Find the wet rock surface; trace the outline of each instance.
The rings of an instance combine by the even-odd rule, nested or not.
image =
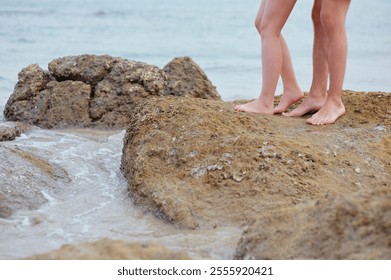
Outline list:
[[[18,137],[23,133],[28,130],[28,125],[18,122],[4,122],[0,123],[0,142],[3,141],[8,141],[13,140],[17,137]]]
[[[8,148],[0,146],[0,176],[1,180],[0,191],[0,218],[9,218],[17,211],[29,209],[36,209],[43,204],[47,202],[45,195],[45,190],[52,188],[56,189],[59,180],[64,181],[69,181],[66,171],[55,165],[37,156],[30,152],[22,150],[18,148]]]
[[[343,96],[348,112],[333,126],[316,127],[307,125],[304,118],[287,118],[280,116],[264,116],[233,112],[231,103],[198,99],[168,97],[147,99],[132,117],[131,124],[126,133],[121,168],[129,183],[129,190],[135,202],[180,227],[196,229],[230,224],[244,226],[251,225],[238,246],[237,258],[355,258],[366,255],[367,250],[376,251],[383,246],[383,250],[366,256],[377,258],[386,258],[391,247],[388,237],[391,230],[389,222],[377,222],[377,219],[388,221],[390,206],[389,202],[391,154],[390,143],[391,118],[389,112],[391,101],[389,93],[365,93],[346,91]],[[280,228],[285,229],[296,212],[303,218],[293,219],[294,232],[300,235],[299,228],[303,227],[302,240],[298,244],[319,242],[318,246],[308,247],[307,254],[290,254],[288,248],[292,243],[290,234],[286,233],[286,244],[280,244],[276,236]],[[303,221],[312,220],[308,223],[315,228],[319,226],[316,222],[322,219],[321,226],[325,228],[340,227],[347,222],[346,234],[331,231],[322,234],[332,234],[336,245],[345,241],[343,251],[316,253],[329,245],[324,237],[319,239],[311,234],[314,229],[304,233],[308,225]],[[275,255],[263,255],[255,248],[262,247],[282,246]],[[380,241],[375,243],[359,234],[355,235],[355,231],[369,232],[371,228]],[[378,203],[382,211],[366,211]],[[287,222],[267,223],[274,217]],[[362,229],[360,220],[366,220],[369,224]],[[352,205],[345,209],[344,201],[348,201]],[[326,196],[337,197],[335,201],[331,199],[325,200]],[[333,221],[331,217],[339,217],[340,221]],[[362,240],[363,244],[357,245],[358,240]],[[307,207],[305,211],[297,210]]]

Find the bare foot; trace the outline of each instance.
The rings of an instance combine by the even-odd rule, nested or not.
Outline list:
[[[233,107],[235,111],[243,112],[260,114],[267,115],[272,115],[273,113],[273,108],[274,107],[270,106],[271,107],[263,105],[258,99],[255,100],[245,104],[240,105],[236,105]]]
[[[326,97],[327,96],[314,96],[310,94],[309,96],[305,98],[301,104],[296,108],[290,112],[286,113],[283,113],[283,116],[290,117],[297,117],[302,116],[312,111],[317,111],[321,109],[325,101]]]
[[[341,100],[336,100],[330,99],[328,98],[321,109],[315,114],[310,118],[307,121],[308,124],[317,125],[322,125],[333,124],[340,117],[345,114],[346,110]]]
[[[280,100],[279,104],[274,109],[274,113],[276,114],[280,114],[284,112],[293,104],[299,101],[304,97],[304,93],[301,91],[296,91],[294,92],[284,92],[281,97]]]

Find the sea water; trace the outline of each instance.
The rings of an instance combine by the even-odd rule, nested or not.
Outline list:
[[[254,98],[258,96],[261,84],[260,38],[254,27],[254,21],[261,0],[189,0],[114,0],[110,1],[98,0],[0,0],[0,96],[2,103],[8,98],[17,79],[17,73],[24,67],[32,63],[38,63],[44,70],[52,59],[69,55],[90,54],[104,54],[142,61],[162,67],[175,57],[182,56],[190,56],[201,66],[217,88],[223,99]],[[347,20],[347,25],[349,44],[349,58],[344,88],[359,91],[391,91],[389,69],[391,62],[391,2],[387,0],[368,1],[362,0],[353,0],[351,5]],[[311,8],[313,1],[299,0],[296,5],[283,31],[290,50],[299,83],[306,92],[310,88],[312,73],[312,53],[313,31],[311,20]],[[282,93],[279,88],[275,94]]]
[[[224,100],[258,97],[261,84],[260,40],[253,23],[260,4],[259,0],[199,0],[195,1],[165,0],[115,0],[111,1],[95,0],[78,1],[74,0],[0,0],[0,111],[2,112],[17,80],[17,74],[25,66],[37,62],[44,70],[52,59],[69,55],[92,54],[106,54],[145,62],[162,67],[175,57],[190,56],[202,67]],[[155,240],[173,249],[188,251],[195,258],[231,258],[241,233],[240,229],[229,227],[214,230],[192,231],[179,230],[134,206],[127,192],[127,184],[119,170],[123,143],[124,131],[69,130],[49,130],[34,128],[15,140],[1,143],[5,147],[27,150],[66,170],[71,180],[56,190],[48,189],[42,191],[49,202],[36,210],[26,210],[15,213],[11,219],[0,219],[0,259],[20,258],[58,248],[64,244],[75,244],[106,238],[145,242]],[[360,91],[391,91],[389,68],[391,64],[391,2],[387,0],[370,1],[354,0],[351,5],[347,21],[349,45],[348,65],[344,88]],[[313,0],[299,0],[296,5],[283,31],[290,49],[298,80],[304,90],[308,90],[311,83],[312,71],[312,50],[313,30],[310,17]],[[4,117],[0,113],[0,122],[5,122]],[[38,217],[43,222],[37,223],[33,221]],[[276,93],[281,93],[281,83]]]

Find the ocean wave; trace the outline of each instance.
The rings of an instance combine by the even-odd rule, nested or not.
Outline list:
[[[36,41],[28,39],[24,37],[21,37],[17,39],[17,42],[20,43],[24,43],[28,44],[35,43]]]
[[[98,18],[105,17],[110,17],[114,16],[125,17],[137,15],[142,16],[138,10],[138,12],[129,10],[105,10],[101,9],[103,10],[98,10],[94,11],[91,15],[94,17],[100,17]]]
[[[31,15],[36,16],[41,16],[53,14],[56,12],[53,10],[47,10],[23,9],[16,9],[10,10],[4,9],[0,9],[0,16],[6,16],[10,17],[19,16]]]

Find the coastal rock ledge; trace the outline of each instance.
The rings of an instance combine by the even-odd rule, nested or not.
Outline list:
[[[391,94],[375,92],[370,93],[345,91],[342,96],[349,111],[332,126],[317,127],[307,125],[304,118],[288,118],[280,116],[264,116],[234,112],[231,103],[193,98],[169,97],[153,97],[145,100],[134,112],[125,136],[121,169],[128,181],[129,191],[135,203],[178,226],[187,229],[210,228],[222,226],[239,226],[245,230],[236,250],[235,259],[324,259],[391,258],[391,132]]]
[[[215,88],[198,65],[189,57],[176,58],[163,69],[141,62],[112,57],[108,55],[81,55],[79,56],[71,56],[55,59],[49,63],[47,72],[35,64],[29,65],[20,72],[14,91],[7,103],[4,112],[5,118],[10,121],[18,121],[47,128],[82,127],[125,128],[136,105],[142,100],[149,97],[169,95],[198,97],[208,99],[221,99]]]

